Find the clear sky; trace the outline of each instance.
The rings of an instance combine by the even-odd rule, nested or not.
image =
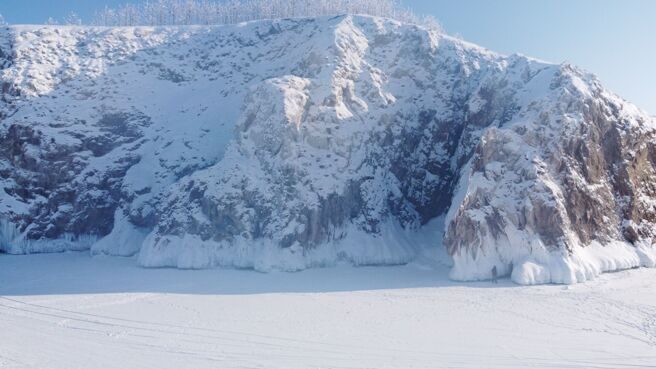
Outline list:
[[[656,0],[404,0],[405,4],[419,13],[434,15],[449,33],[461,35],[465,39],[501,53],[520,53],[553,62],[568,61],[598,75],[605,85],[652,114],[656,114]],[[91,18],[93,11],[106,5],[112,6],[126,2],[126,0],[0,0],[0,12],[11,24],[30,23],[42,23],[49,17],[62,18],[71,11],[75,11],[85,20]]]

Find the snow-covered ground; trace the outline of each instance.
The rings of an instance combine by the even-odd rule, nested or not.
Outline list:
[[[176,368],[536,368],[656,368],[656,269],[640,269],[608,274],[581,285],[521,287],[508,281],[461,283],[448,281],[448,267],[419,262],[405,266],[356,268],[344,266],[293,273],[262,274],[252,271],[218,269],[195,271],[138,268],[135,258],[89,257],[87,253],[20,256],[0,255],[0,369]]]

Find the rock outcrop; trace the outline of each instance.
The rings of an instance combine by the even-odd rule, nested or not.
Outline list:
[[[656,122],[648,115],[603,88],[595,77],[571,66],[549,64],[518,55],[502,56],[430,29],[372,17],[342,16],[329,18],[264,21],[232,26],[161,28],[9,27],[0,31],[0,67],[2,90],[0,113],[0,251],[19,253],[90,249],[94,253],[138,255],[141,265],[192,268],[231,266],[270,270],[296,270],[346,261],[356,265],[407,263],[424,247],[446,247],[453,260],[452,277],[459,280],[491,279],[493,269],[521,284],[582,282],[606,271],[656,265]],[[431,245],[419,244],[418,234],[445,218],[444,239],[434,238]]]

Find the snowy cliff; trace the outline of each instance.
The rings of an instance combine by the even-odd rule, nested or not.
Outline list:
[[[221,265],[270,270],[295,270],[345,261],[356,265],[405,263],[413,260],[424,247],[444,245],[453,259],[452,277],[461,280],[491,279],[493,268],[521,284],[583,282],[602,272],[656,264],[656,122],[646,114],[603,88],[595,78],[569,65],[553,65],[521,56],[502,56],[432,30],[375,17],[341,16],[252,22],[233,26],[104,28],[19,26],[0,29],[0,188],[0,251],[20,253],[91,249],[92,253],[138,255],[141,265],[201,268]],[[444,236],[424,237],[440,226],[435,219],[446,219]]]

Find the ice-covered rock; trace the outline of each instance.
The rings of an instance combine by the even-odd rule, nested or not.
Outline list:
[[[653,244],[656,240],[655,218],[656,140],[656,126],[645,114],[604,90],[594,78],[568,66],[562,66],[550,79],[549,90],[535,97],[530,104],[521,106],[513,120],[503,125],[488,128],[478,144],[468,165],[463,171],[453,205],[449,212],[445,242],[455,260],[452,276],[457,279],[475,279],[490,278],[493,267],[520,283],[565,283],[582,282],[606,271],[653,265]]]
[[[454,262],[452,277],[463,281],[493,278],[493,270],[522,284],[581,282],[606,271],[656,264],[656,174],[656,122],[648,115],[604,89],[594,77],[568,65],[553,65],[517,55],[502,56],[433,30],[374,17],[343,16],[303,19],[262,21],[231,26],[104,28],[41,26],[6,27],[0,30],[0,188],[0,250],[13,253],[46,252],[90,248],[94,254],[138,255],[141,265],[192,268],[231,266],[270,270],[296,270],[346,261],[356,265],[405,263],[414,259],[426,240],[424,227],[433,227],[437,218],[446,215],[446,235],[430,240],[436,248],[444,243]]]

